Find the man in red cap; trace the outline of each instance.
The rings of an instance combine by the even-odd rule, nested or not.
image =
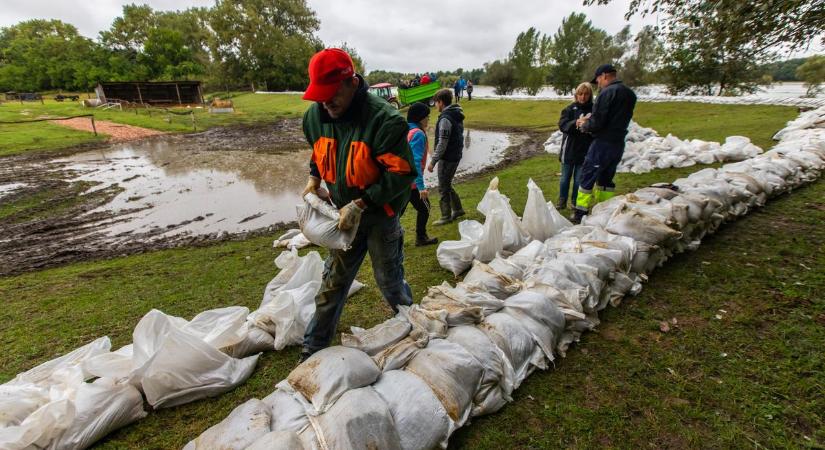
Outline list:
[[[378,288],[394,311],[398,305],[412,305],[412,291],[404,279],[403,258],[403,232],[398,218],[410,195],[410,187],[417,174],[407,139],[408,126],[404,118],[389,103],[367,91],[368,86],[362,76],[356,74],[350,55],[341,49],[331,48],[316,53],[309,62],[310,83],[303,98],[314,102],[304,114],[303,131],[313,151],[310,163],[310,174],[305,191],[328,196],[341,212],[339,228],[349,229],[358,224],[357,234],[349,250],[331,250],[326,261],[322,285],[315,299],[316,311],[305,333],[301,360],[328,346],[333,338],[348,291],[365,257],[369,252]],[[326,184],[329,193],[320,188],[322,179]]]

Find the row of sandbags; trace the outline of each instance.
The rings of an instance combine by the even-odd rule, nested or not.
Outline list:
[[[665,137],[661,137],[651,129],[638,126],[635,122],[631,122],[622,159],[616,172],[641,174],[657,169],[689,167],[698,164],[711,164],[715,162],[723,162],[743,160],[761,154],[763,150],[751,143],[749,138],[741,136],[728,136],[723,144],[696,139],[690,140],[682,140],[669,134]],[[545,149],[548,153],[555,154],[559,153],[563,136],[560,131],[555,131],[545,144]]]
[[[228,391],[245,381],[254,370],[259,353],[300,343],[307,325],[315,310],[314,298],[321,285],[323,263],[317,251],[300,257],[295,250],[283,253],[274,261],[280,271],[266,287],[260,308],[251,313],[247,307],[235,306],[204,311],[188,321],[153,309],[140,320],[133,332],[133,343],[112,352],[109,337],[104,337],[71,352],[18,375],[11,381],[0,385],[0,449],[7,450],[32,448],[85,449],[110,432],[146,416],[144,401],[153,409],[175,406]],[[354,282],[350,295],[362,287],[362,283]]]
[[[511,394],[534,369],[547,369],[557,355],[563,356],[569,344],[598,323],[598,311],[640,291],[640,282],[674,253],[696,248],[704,235],[714,232],[723,222],[737,218],[772,197],[817,179],[825,167],[825,135],[809,130],[752,159],[714,169],[705,169],[668,185],[642,189],[599,205],[582,225],[567,227],[544,241],[533,240],[508,257],[497,256],[487,264],[476,260],[462,282],[431,287],[419,304],[401,308],[396,316],[369,329],[356,328],[342,336],[342,345],[322,350],[294,369],[266,399],[252,399],[235,409],[227,418],[187,444],[186,449],[414,449],[445,448],[451,433],[475,416],[493,413],[512,400]]]

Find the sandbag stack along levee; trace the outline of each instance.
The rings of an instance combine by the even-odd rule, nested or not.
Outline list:
[[[356,328],[342,336],[342,345],[320,351],[297,367],[263,400],[252,399],[235,409],[228,417],[187,444],[186,449],[261,449],[265,448],[344,449],[414,449],[445,448],[452,432],[476,416],[493,413],[512,400],[511,394],[534,369],[545,369],[583,333],[598,324],[598,313],[608,305],[617,305],[625,295],[638,293],[648,275],[675,253],[697,248],[703,237],[772,198],[818,178],[825,167],[825,129],[821,129],[825,108],[805,114],[777,134],[778,143],[770,152],[718,169],[704,169],[664,187],[648,187],[598,205],[582,226],[556,224],[551,203],[545,211],[532,211],[530,221],[563,228],[544,240],[530,240],[532,233],[549,233],[517,221],[501,193],[486,195],[479,208],[489,211],[481,231],[471,230],[477,238],[470,249],[471,256],[489,255],[489,239],[498,251],[488,264],[475,260],[462,282],[431,287],[419,304],[402,308],[398,315],[369,329]],[[534,191],[533,208],[543,200]]]
[[[243,383],[253,373],[259,353],[300,343],[307,325],[315,309],[314,298],[321,284],[323,263],[317,251],[301,256],[294,250],[282,253],[274,262],[280,271],[266,287],[260,307],[251,313],[247,307],[235,306],[204,311],[189,321],[153,309],[139,321],[132,334],[133,343],[111,352],[111,339],[103,337],[69,353],[18,375],[12,380],[0,386],[0,449],[11,450],[36,448],[83,450],[114,430],[145,417],[144,401],[153,409],[175,406],[224,393]],[[350,291],[350,296],[364,285],[356,281]]]

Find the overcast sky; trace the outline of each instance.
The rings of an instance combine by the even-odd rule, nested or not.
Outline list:
[[[345,42],[362,56],[369,70],[379,69],[415,72],[481,67],[484,63],[507,56],[518,33],[532,26],[551,35],[558,29],[562,19],[572,12],[584,12],[594,25],[614,34],[628,23],[623,19],[629,0],[615,0],[608,6],[583,7],[581,0],[490,0],[465,1],[424,0],[402,1],[352,0],[307,0],[310,7],[315,10],[321,22],[319,36],[325,44],[332,46]],[[192,6],[212,6],[215,0],[0,0],[0,28],[33,18],[56,18],[75,25],[83,35],[95,38],[98,32],[109,27],[113,19],[121,14],[122,5],[130,3],[146,3],[156,10],[185,9]],[[656,24],[658,17],[634,17],[629,21],[634,32],[646,24]]]

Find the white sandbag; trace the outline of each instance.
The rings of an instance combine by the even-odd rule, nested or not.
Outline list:
[[[332,346],[319,351],[292,370],[286,380],[294,391],[302,396],[309,404],[305,405],[309,415],[318,415],[329,409],[344,392],[372,384],[382,372],[369,356],[362,351],[347,347],[339,346]]]
[[[408,321],[398,317],[394,317],[369,329],[365,329],[358,327],[351,327],[351,334],[346,333],[342,333],[341,342],[343,346],[355,348],[364,352],[371,356],[398,342],[409,334],[412,328],[411,324]]]
[[[251,399],[236,408],[222,421],[206,430],[198,437],[187,444],[183,450],[244,450],[261,437],[270,432],[271,409],[259,399]]]
[[[371,449],[402,450],[401,442],[390,411],[387,405],[371,386],[349,390],[343,394],[337,402],[325,413],[318,416],[310,416],[310,421],[321,448],[326,449],[356,450]]]
[[[542,241],[534,240],[524,247],[520,249],[508,258],[507,258],[509,262],[518,266],[522,269],[522,276],[527,267],[538,262],[547,255],[545,251],[544,244]]]
[[[262,303],[268,303],[277,291],[292,289],[296,288],[310,282],[321,280],[323,271],[323,262],[318,252],[314,251],[310,251],[304,256],[300,256],[296,250],[281,252],[274,262],[276,266],[280,269],[278,273],[267,285],[264,292]]]
[[[83,368],[85,362],[94,357],[108,353],[111,348],[111,340],[105,336],[95,340],[64,355],[41,364],[25,372],[19,374],[6,384],[35,384],[48,387],[54,384],[66,383],[67,377],[79,377],[84,380],[90,376]]]
[[[466,275],[463,282],[468,285],[474,285],[488,292],[494,296],[501,299],[508,297],[520,289],[520,285],[518,281],[506,275],[497,272],[482,262],[478,261],[473,261],[473,267]]]
[[[218,349],[228,348],[240,342],[245,338],[244,333],[249,328],[245,328],[246,318],[249,314],[249,308],[238,306],[219,308],[205,311],[198,314],[181,329],[201,338],[206,343]]]
[[[448,415],[444,407],[426,383],[419,377],[409,372],[400,370],[385,371],[373,387],[386,403],[392,415],[400,439],[401,447],[405,450],[428,450],[436,448],[446,449],[449,437],[453,432],[455,425]]]
[[[266,331],[256,326],[250,322],[245,322],[239,333],[243,336],[241,341],[230,346],[220,349],[232,357],[241,358],[267,351],[271,351],[275,349],[275,341],[272,335]]]
[[[502,212],[504,249],[509,251],[514,252],[530,242],[530,236],[524,228],[520,220],[511,207],[509,198],[504,195],[498,190],[499,182],[498,177],[494,177],[491,181],[485,194],[477,206],[477,210],[488,217],[494,209]]]
[[[441,267],[451,272],[456,276],[466,271],[471,266],[473,259],[473,254],[476,244],[472,242],[463,240],[456,241],[442,241],[438,246],[436,252],[437,261]]]
[[[447,318],[448,312],[444,310],[429,310],[424,308],[417,304],[408,306],[404,305],[398,307],[399,309],[398,317],[408,321],[412,326],[413,331],[418,331],[428,335],[429,338],[442,338],[446,337],[448,329]]]
[[[288,431],[275,431],[264,434],[249,446],[245,450],[299,450],[304,449],[303,443],[297,433]]]
[[[285,379],[276,385],[276,389],[269,395],[261,400],[269,408],[271,415],[270,429],[274,432],[292,432],[299,434],[309,426],[309,421],[303,403],[297,400],[294,395],[294,391]]]
[[[18,425],[37,409],[45,404],[49,402],[49,388],[28,383],[21,383],[19,384],[6,384],[0,385],[0,429],[10,426]]]
[[[650,216],[635,209],[625,207],[616,211],[607,223],[606,230],[612,233],[633,238],[635,240],[655,245],[668,244],[674,240],[680,238],[682,234]]]
[[[526,290],[518,293],[505,300],[505,306],[502,310],[503,313],[513,316],[528,330],[536,341],[537,345],[541,348],[548,360],[553,361],[555,348],[565,328],[565,316],[554,302],[539,292]]]
[[[455,288],[451,287],[447,282],[442,282],[442,285],[430,287],[426,296],[436,299],[442,297],[451,300],[457,301],[469,306],[480,307],[484,316],[491,314],[501,309],[504,304],[503,300],[497,298],[489,293],[485,290],[479,288],[475,285],[468,285],[461,282],[457,284]]]
[[[167,315],[157,310],[151,310],[138,324],[133,333],[133,356],[132,361],[134,369],[131,375],[133,382],[140,385],[150,405],[156,408],[175,406],[226,392],[245,381],[251,374],[257,362],[257,355],[241,359],[232,358],[192,333],[183,329],[186,324],[182,319]]]
[[[340,249],[345,250],[349,248],[356,235],[358,227],[357,225],[349,230],[342,230],[338,228],[340,214],[334,206],[326,202],[313,193],[307,193],[304,197],[304,204],[297,206],[298,223],[303,234],[313,244],[330,249]]]
[[[429,335],[421,329],[411,331],[409,336],[390,346],[373,356],[373,360],[380,369],[384,372],[401,369],[405,367],[410,360],[422,349],[426,347],[429,341]]]
[[[543,241],[551,237],[563,228],[573,225],[568,220],[561,216],[552,204],[547,202],[541,189],[531,178],[528,182],[528,195],[522,220],[525,229],[533,240],[538,240]]]
[[[447,286],[429,287],[428,294],[422,299],[420,304],[422,308],[433,311],[443,310],[447,312],[446,321],[448,326],[452,327],[460,325],[468,325],[478,323],[483,319],[483,307],[475,306],[462,302],[460,298],[450,295],[451,289]]]
[[[426,347],[418,352],[407,365],[405,370],[414,374],[426,382],[442,403],[450,418],[459,426],[463,425],[470,415],[474,396],[479,388],[484,369],[476,359],[459,345],[447,341],[443,339],[432,339]]]
[[[508,276],[516,280],[522,280],[524,275],[524,268],[518,264],[511,261],[510,258],[504,258],[499,255],[491,261],[488,264],[490,268],[497,272]]]
[[[139,391],[132,385],[124,381],[118,382],[114,380],[102,378],[92,383],[85,383],[79,386],[74,397],[74,404],[76,412],[74,419],[69,427],[48,448],[52,450],[80,450],[88,448],[111,432],[145,417],[147,413],[143,408],[143,398]]]
[[[315,298],[321,286],[320,279],[311,281],[292,289],[283,289],[278,291],[249,316],[251,323],[265,330],[274,336],[274,345],[276,350],[280,350],[289,345],[296,345],[301,343],[307,327],[315,311]]]
[[[536,344],[531,334],[511,315],[500,312],[489,316],[479,325],[479,329],[485,333],[507,357],[514,370],[515,377],[514,382],[514,389],[518,388],[522,381],[537,367],[545,370],[547,366],[543,352]]]
[[[489,262],[499,253],[504,249],[505,245],[504,231],[505,225],[505,220],[503,211],[499,209],[495,208],[488,212],[484,225],[481,238],[477,242],[473,254],[476,260],[483,262]]]
[[[38,408],[18,424],[0,428],[0,447],[4,450],[24,450],[44,448],[72,424],[76,413],[74,402],[69,398],[60,398],[48,402]]]
[[[459,345],[472,355],[483,366],[484,370],[480,386],[474,397],[474,404],[471,415],[476,416],[490,414],[497,411],[504,406],[507,402],[512,401],[511,394],[513,390],[515,375],[513,368],[502,350],[498,348],[486,334],[478,328],[473,326],[458,326],[450,329],[447,340]]]

